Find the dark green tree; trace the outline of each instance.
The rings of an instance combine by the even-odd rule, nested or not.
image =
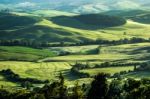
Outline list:
[[[94,80],[91,85],[91,87],[89,91],[87,99],[106,99],[106,98],[108,91],[108,85],[107,78],[107,74],[103,73],[99,73],[99,74],[95,76]]]

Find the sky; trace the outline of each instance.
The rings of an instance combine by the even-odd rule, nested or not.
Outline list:
[[[20,9],[24,10],[28,9],[33,10],[46,9],[59,10],[72,12],[77,13],[85,13],[96,12],[94,13],[100,12],[112,10],[124,10],[141,9],[149,9],[150,4],[150,0],[0,0],[0,9],[7,9],[5,8],[12,9]]]

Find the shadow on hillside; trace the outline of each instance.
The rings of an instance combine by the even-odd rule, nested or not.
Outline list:
[[[79,79],[80,79],[80,77],[72,74],[70,71],[70,69],[68,70],[64,70],[62,71],[65,78],[69,81],[73,81]]]
[[[104,28],[119,26],[122,25],[126,23],[126,22],[127,21],[122,18],[110,16],[105,15],[93,14],[90,14],[88,15],[71,16],[61,16],[53,17],[48,20],[50,20],[54,23],[58,25],[70,27],[75,28],[89,30],[105,29]]]
[[[147,52],[148,54],[150,51],[150,47],[141,47],[143,48],[138,48],[131,52],[131,54],[134,54],[143,53],[143,51]]]
[[[20,27],[21,28],[25,26],[33,25],[35,23],[41,20],[41,19],[37,17],[33,18],[35,17],[23,16],[21,16],[13,14],[1,13],[0,14],[1,14],[0,17],[0,24],[1,22],[0,26],[0,30],[4,30],[18,28]]]

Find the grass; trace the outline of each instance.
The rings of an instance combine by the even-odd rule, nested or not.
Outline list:
[[[130,66],[126,67],[112,67],[104,68],[90,69],[81,70],[80,72],[87,73],[89,73],[91,75],[95,75],[102,72],[104,73],[115,74],[113,73],[118,73],[122,71],[127,71],[132,70],[135,68],[133,66]]]
[[[1,61],[0,64],[0,70],[7,69],[9,68],[10,69],[17,74],[18,74],[23,78],[29,77],[32,78],[36,78],[42,80],[48,79],[51,80],[55,80],[55,76],[57,76],[60,71],[64,71],[69,69],[71,68],[69,64],[70,63],[65,62],[57,63],[58,62],[48,63],[38,63],[28,62],[24,62],[8,61]],[[1,80],[0,82],[1,84]]]
[[[53,52],[47,49],[37,49],[25,47],[13,46],[9,47],[11,46],[0,46],[0,60],[15,60],[30,61],[38,61],[36,60],[41,59],[43,58],[56,56],[56,53]]]
[[[78,77],[74,75],[70,74],[70,68],[72,67],[69,65],[73,63],[67,62],[58,62],[42,63],[26,62],[10,61],[1,61],[0,64],[0,70],[7,69],[9,68],[10,69],[17,74],[21,75],[19,76],[23,78],[29,77],[30,78],[34,78],[42,80],[48,79],[48,80],[52,81],[56,80],[60,72],[62,72],[65,78],[65,83],[69,86],[70,86],[74,85],[76,81],[79,81],[80,84],[93,79],[88,78],[85,78],[81,79]],[[20,86],[16,83],[13,83],[5,80],[1,75],[0,77],[0,85],[3,85],[7,87],[7,86],[12,87]],[[88,83],[90,83],[89,81]]]
[[[99,47],[98,45],[90,45],[88,46],[80,46],[76,47],[78,46],[64,47],[50,47],[49,49],[53,51],[60,52],[68,52],[72,54],[80,54],[78,55],[83,54],[81,55],[85,54],[92,54],[92,49],[93,50]],[[90,53],[90,52],[91,52],[91,53]]]
[[[136,79],[145,78],[150,78],[150,72],[146,71],[139,71],[135,72],[124,75],[124,77],[132,78]]]
[[[134,44],[127,44],[112,46],[101,46],[100,49],[100,53],[96,55],[72,55],[62,56],[58,56],[51,58],[46,58],[41,61],[58,61],[56,62],[63,61],[81,61],[98,62],[104,62],[106,61],[118,63],[122,63],[137,62],[144,62],[149,61],[149,57],[150,53],[149,52],[150,44],[148,43],[138,43]],[[95,46],[88,46],[85,48],[85,47],[86,46],[81,47],[80,45],[80,47],[76,46],[76,47],[69,48],[69,50],[76,52],[75,51],[79,52],[77,51],[81,49],[83,48],[85,49],[90,49],[90,47],[92,48]],[[68,50],[68,48],[69,47],[66,47],[62,48],[62,50]],[[59,47],[58,49],[60,49]],[[75,50],[77,49],[78,49],[78,50]]]

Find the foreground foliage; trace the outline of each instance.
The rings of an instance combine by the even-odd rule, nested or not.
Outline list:
[[[83,84],[82,86],[77,83],[76,83],[74,87],[68,88],[64,83],[64,78],[61,73],[60,73],[58,78],[60,79],[44,86],[45,87],[39,88],[35,88],[32,90],[21,90],[13,91],[11,92],[2,87],[1,86],[0,93],[0,99],[149,99],[150,95],[150,80],[148,79],[135,80],[130,78],[126,80],[117,78],[111,81],[108,81],[107,79],[107,75],[109,74],[102,73],[98,73],[100,74],[96,75],[90,86],[88,85]]]

